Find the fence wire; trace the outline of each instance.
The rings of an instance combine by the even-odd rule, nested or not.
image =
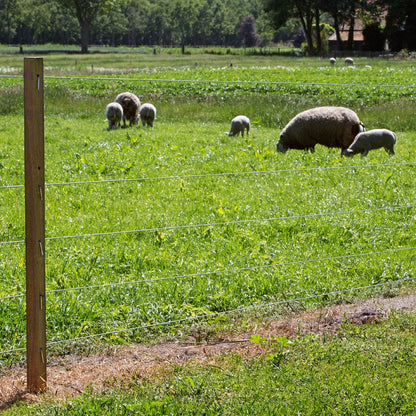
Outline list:
[[[389,285],[415,281],[415,277],[364,286],[339,290],[320,294],[281,300],[274,302],[246,306],[229,310],[155,323],[69,339],[49,341],[48,346],[80,341],[140,330],[171,325],[178,325],[190,322],[249,311],[275,307],[286,304],[300,302],[348,293],[363,291]],[[119,287],[123,286],[154,283],[166,280],[177,280],[189,278],[198,278],[210,275],[217,275],[282,267],[290,265],[299,265],[317,262],[341,260],[416,250],[416,247],[403,247],[403,248],[346,255],[311,259],[231,269],[216,270],[206,272],[139,280],[131,282],[121,282],[108,284],[51,290],[46,294],[56,294],[65,292]],[[416,163],[389,163],[376,165],[357,165],[261,171],[212,173],[188,175],[174,175],[170,176],[114,179],[105,180],[46,183],[48,187],[97,185],[102,184],[170,180],[188,180],[202,178],[214,178],[235,176],[276,174],[294,172],[298,173],[345,169],[357,169],[395,167],[415,167]],[[372,212],[414,208],[416,204],[410,204],[401,206],[348,211],[344,211],[259,219],[254,219],[214,223],[193,224],[111,232],[84,234],[68,236],[57,236],[45,238],[49,241],[118,235],[122,234],[161,231],[187,229],[205,227],[218,227],[228,225],[238,225],[262,222],[281,221],[293,219],[302,219],[326,216],[349,215],[360,213],[368,214]],[[295,81],[234,81],[206,80],[138,78],[102,77],[83,76],[77,77],[53,76],[45,76],[44,80],[66,80],[70,81],[83,80],[112,82],[113,81],[169,83],[233,84],[258,85],[294,85],[301,84]],[[385,84],[345,83],[310,83],[300,83],[306,86],[353,87],[376,88],[416,88],[416,85]],[[23,352],[26,348],[15,348],[0,352],[0,356]],[[26,293],[1,297],[2,301],[24,298]],[[25,185],[1,185],[0,190],[21,189]],[[12,244],[25,244],[25,239],[0,242],[0,246]],[[23,80],[23,75],[0,75],[1,78],[19,78]]]
[[[215,318],[219,316],[231,315],[250,311],[276,307],[293,303],[301,303],[310,300],[356,292],[415,281],[416,277],[412,277],[391,281],[356,287],[337,290],[320,294],[297,297],[292,299],[286,299],[273,302],[245,306],[229,310],[210,313],[187,317],[179,319],[153,323],[96,334],[92,334],[84,336],[47,342],[47,347],[74,342],[85,341],[91,339],[100,338],[130,332],[165,326],[177,326],[181,324]],[[25,347],[0,351],[0,356],[12,354],[25,351]]]
[[[89,76],[62,76],[46,75],[44,77],[45,81],[49,79],[54,80],[65,80],[69,81],[86,80],[92,81],[121,82],[134,82],[165,83],[182,83],[219,84],[265,85],[293,85],[312,86],[349,87],[383,88],[416,88],[416,85],[412,84],[380,84],[358,83],[341,83],[319,82],[280,81],[270,81],[260,80],[256,81],[242,80],[212,80],[190,79],[169,79],[147,78],[106,77],[98,77],[93,75]],[[21,78],[23,81],[23,75],[13,75],[1,74],[0,78]]]
[[[230,269],[224,269],[212,271],[170,276],[156,278],[135,280],[136,281],[126,281],[97,285],[93,285],[59,289],[47,290],[46,295],[87,290],[113,288],[124,286],[132,286],[142,284],[152,284],[163,281],[172,281],[193,278],[201,278],[214,275],[219,275],[237,273],[270,269],[296,265],[304,265],[314,263],[323,262],[338,261],[357,258],[366,257],[410,251],[416,251],[416,247],[405,247],[379,251],[375,251],[364,253],[358,253],[341,256],[333,256],[286,262],[281,262],[269,264]],[[0,297],[0,301],[2,301],[25,298],[26,293],[12,295]]]
[[[84,181],[56,182],[45,183],[45,187],[74,186],[96,184],[104,184],[138,182],[154,181],[173,180],[187,180],[205,178],[211,178],[254,175],[267,175],[285,173],[297,173],[349,169],[367,169],[393,167],[415,167],[416,163],[410,162],[404,162],[400,163],[371,164],[359,165],[337,166],[328,167],[302,168],[283,169],[262,171],[248,171],[234,172],[212,173],[201,174],[181,175],[150,177],[128,178]],[[19,189],[24,188],[24,185],[2,185],[0,189]]]
[[[377,212],[399,210],[404,209],[415,208],[416,204],[408,204],[399,206],[376,208],[348,211],[338,211],[323,213],[304,214],[281,217],[262,218],[258,219],[237,220],[233,221],[209,223],[191,224],[173,226],[169,226],[118,231],[80,234],[72,235],[46,237],[45,240],[48,241],[64,240],[85,238],[104,237],[108,237],[120,235],[154,232],[182,230],[213,227],[221,227],[231,225],[240,225],[258,223],[264,223],[276,221],[280,221],[295,220],[313,218],[359,214],[367,214]],[[22,239],[23,240],[4,241],[0,242],[0,246],[16,244],[24,244],[26,240]]]

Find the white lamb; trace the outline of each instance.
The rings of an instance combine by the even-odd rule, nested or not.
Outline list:
[[[123,110],[122,106],[118,103],[116,102],[112,102],[107,105],[106,110],[106,115],[108,122],[108,130],[114,129],[118,127],[121,127],[121,121],[123,117]]]
[[[329,60],[330,64],[334,66],[336,62],[336,58],[335,57],[331,57]]]
[[[345,62],[346,65],[354,66],[354,62],[353,58],[349,57],[346,57],[344,62]]]
[[[225,133],[229,136],[233,136],[238,135],[240,132],[243,138],[245,129],[247,131],[247,135],[249,135],[250,127],[250,122],[249,118],[243,115],[239,115],[239,116],[234,117],[231,122],[231,126],[230,131]]]
[[[363,157],[367,155],[369,151],[375,149],[384,148],[389,155],[395,155],[394,146],[396,142],[397,138],[395,133],[387,129],[374,129],[368,131],[359,133],[355,138],[352,144],[346,149],[342,153],[342,155],[347,156],[352,156],[356,154],[361,153]]]
[[[144,127],[147,123],[147,125],[153,127],[154,120],[156,119],[156,109],[154,105],[150,103],[145,103],[141,106],[140,111],[140,118]]]

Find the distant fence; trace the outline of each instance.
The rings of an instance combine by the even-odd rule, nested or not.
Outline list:
[[[306,172],[329,170],[354,169],[354,165],[345,166],[278,170],[272,171],[228,172],[203,175],[184,175],[149,178],[145,177],[139,178],[44,184],[43,149],[43,77],[41,59],[28,58],[25,70],[25,133],[25,160],[26,238],[13,241],[1,241],[0,247],[8,245],[26,245],[26,272],[27,276],[26,293],[1,297],[0,302],[26,298],[27,306],[27,332],[28,386],[29,391],[40,391],[46,387],[46,347],[58,344],[73,342],[154,327],[183,324],[223,315],[228,315],[251,310],[258,310],[341,294],[360,292],[394,284],[401,284],[415,281],[416,277],[411,276],[391,281],[335,290],[315,295],[302,295],[267,303],[259,303],[211,313],[202,313],[181,319],[169,319],[149,324],[71,338],[46,342],[45,302],[46,296],[50,294],[146,284],[151,285],[158,281],[183,279],[248,271],[271,269],[286,266],[358,258],[365,258],[377,255],[416,251],[416,247],[402,247],[385,250],[353,253],[336,256],[305,259],[286,263],[276,263],[207,271],[198,273],[179,275],[172,274],[165,277],[122,282],[91,286],[75,287],[45,291],[45,241],[87,238],[180,229],[192,229],[204,227],[221,227],[227,225],[241,225],[321,217],[331,217],[361,213],[370,215],[376,212],[414,210],[416,203],[358,210],[332,211],[299,215],[285,215],[277,217],[254,218],[242,220],[189,224],[152,228],[60,236],[45,237],[44,210],[44,187],[96,185],[108,183],[122,183],[136,181],[151,181],[196,179],[205,177],[216,178],[283,173]],[[391,166],[414,167],[416,163],[392,163],[384,165],[371,165],[363,166],[369,169]],[[24,347],[5,351],[0,351],[0,355],[23,352]],[[23,188],[23,184],[22,185],[0,186],[0,191]],[[39,111],[34,113],[36,107]],[[33,102],[33,96],[37,97]]]

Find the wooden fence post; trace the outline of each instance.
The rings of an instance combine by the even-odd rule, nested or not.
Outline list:
[[[29,392],[37,393],[46,389],[46,316],[45,293],[45,189],[44,166],[44,97],[43,58],[24,58],[24,115],[25,137],[25,215],[26,237],[26,303],[27,325],[27,388]]]

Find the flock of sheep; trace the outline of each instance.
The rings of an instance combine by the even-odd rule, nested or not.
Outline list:
[[[137,96],[130,92],[125,92],[117,95],[114,102],[108,104],[106,108],[106,115],[108,122],[108,130],[110,130],[121,126],[121,120],[123,120],[123,127],[126,127],[126,120],[129,121],[130,126],[138,124],[139,117],[142,122],[143,126],[147,125],[153,127],[154,120],[156,119],[156,109],[154,105],[150,103],[146,103],[142,104]]]
[[[370,150],[384,148],[389,155],[395,155],[394,146],[397,140],[395,133],[387,129],[375,129],[366,131],[357,114],[352,110],[344,107],[324,106],[306,110],[296,115],[284,128],[276,145],[277,152],[285,153],[289,149],[302,149],[314,152],[316,143],[331,148],[341,148],[341,156],[352,156],[359,153],[365,157]],[[132,125],[137,124],[140,117],[143,124],[153,127],[153,123],[156,117],[156,107],[150,103],[141,104],[139,99],[134,93],[125,92],[117,95],[114,102],[107,105],[106,112],[108,123],[108,130],[121,126],[121,120],[123,120],[123,126],[126,127],[126,120]],[[226,133],[229,137],[241,134],[244,138],[245,131],[249,136],[250,128],[250,119],[246,116],[240,115],[232,118],[230,131]]]

